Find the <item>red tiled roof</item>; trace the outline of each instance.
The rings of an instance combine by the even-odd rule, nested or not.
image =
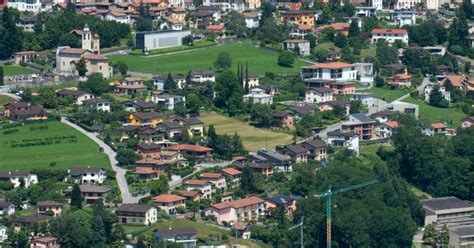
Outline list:
[[[311,26],[307,25],[299,25],[298,28],[300,30],[310,30],[313,28]]]
[[[220,25],[208,25],[206,28],[206,30],[213,31],[222,31],[224,29],[224,25],[222,24],[218,24]]]
[[[213,149],[203,146],[199,145],[185,144],[177,144],[179,145],[174,145],[168,148],[170,150],[174,151],[178,151],[185,150],[183,151],[201,152],[209,152],[213,151]]]
[[[208,182],[203,180],[188,180],[184,183],[187,185],[195,185],[204,186],[204,185],[208,184]]]
[[[446,127],[448,126],[443,123],[435,123],[431,124],[431,127],[435,129],[448,128]]]
[[[172,194],[163,194],[153,197],[152,200],[153,202],[162,203],[162,202],[167,203],[181,201],[186,200],[186,198],[184,197]]]
[[[385,125],[393,129],[396,128],[400,127],[400,124],[396,121],[389,121],[385,123]]]
[[[184,197],[197,197],[195,196],[199,195],[199,192],[197,191],[190,190],[192,191],[179,191],[179,195],[183,196]]]
[[[222,172],[231,176],[233,176],[241,174],[242,172],[234,168],[226,168],[222,170]]]
[[[61,51],[62,54],[82,54],[88,50],[77,48],[66,48]]]
[[[408,74],[400,73],[402,74],[397,74],[392,76],[391,78],[395,80],[408,80],[412,78],[413,77],[409,74]]]
[[[16,52],[15,55],[38,55],[38,52],[34,51],[18,51],[20,52]]]
[[[222,177],[222,174],[220,173],[202,173],[200,177],[201,178],[205,178],[218,179]]]
[[[373,29],[371,33],[372,34],[405,34],[408,32],[404,29]]]
[[[450,74],[446,76],[446,78],[442,81],[441,81],[440,85],[443,86],[444,86],[445,82],[449,79],[449,80],[454,87],[461,87],[463,82],[465,79],[466,78],[462,75],[452,74]]]
[[[109,59],[103,55],[97,54],[87,54],[83,56],[85,58],[83,59],[90,60],[105,60],[105,61]]]
[[[339,69],[351,67],[353,66],[352,64],[341,62],[332,62],[330,63],[319,63],[311,65],[310,67],[314,68],[331,69]]]
[[[220,209],[233,208],[240,208],[257,204],[263,203],[265,201],[255,196],[253,196],[251,197],[245,198],[229,202],[222,203],[218,203],[211,206],[214,208]]]

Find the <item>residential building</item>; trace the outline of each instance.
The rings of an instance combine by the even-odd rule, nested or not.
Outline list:
[[[32,12],[36,14],[40,12],[41,12],[41,10],[42,4],[40,0],[8,0],[7,3],[8,8],[12,8],[16,9],[21,12]]]
[[[34,223],[43,223],[48,222],[54,218],[51,216],[39,214],[31,214],[33,215],[19,216],[14,220],[13,219],[13,224],[14,228],[18,231],[22,228],[26,228],[30,227]]]
[[[461,124],[461,128],[468,128],[472,126],[473,124],[474,126],[474,116],[469,116],[471,117],[467,117],[462,120]]]
[[[120,85],[116,86],[115,91],[115,92],[119,94],[128,95],[133,97],[138,95],[142,95],[146,94],[147,90],[147,86],[146,86],[142,84],[134,84],[132,85]]]
[[[153,82],[153,84],[158,91],[163,91],[164,89],[164,85],[169,75],[156,75],[151,78],[151,79]],[[180,74],[175,74],[177,75],[171,75],[172,79],[176,84],[177,88],[182,89],[185,87],[186,83],[186,77]]]
[[[395,42],[395,41],[399,41],[406,45],[408,45],[408,32],[404,29],[373,29],[371,33],[371,40],[372,44],[376,43],[380,40],[384,40],[389,43],[391,44]]]
[[[241,199],[233,201],[223,203],[219,203],[211,205],[210,209],[206,211],[206,216],[214,216],[218,224],[222,224],[224,222],[231,224],[235,223],[239,221],[245,222],[256,221],[265,214],[264,210],[265,210],[264,202],[265,201],[255,196],[250,197]]]
[[[162,17],[160,21],[160,30],[174,30],[179,31],[183,29],[183,27],[184,23],[182,21],[175,19],[174,19],[167,17]]]
[[[227,184],[226,179],[222,173],[202,173],[199,178],[200,178],[200,180],[206,181],[212,184],[214,186],[212,187],[214,191],[217,189],[218,189],[224,192],[227,188]]]
[[[302,39],[294,39],[290,40],[287,40],[283,41],[283,49],[286,50],[292,51],[296,51],[302,56],[309,56],[311,51],[309,41]]]
[[[355,113],[357,114],[351,114],[349,115],[349,119],[347,122],[343,122],[341,126],[341,130],[344,132],[352,132],[356,133],[359,137],[359,139],[364,141],[373,139],[375,136],[374,124],[375,122],[365,115],[360,113]]]
[[[447,75],[446,75],[445,79],[441,80],[439,83],[440,86],[445,86],[446,82],[449,81],[450,81],[452,86],[459,89],[463,89],[466,79],[466,77],[462,75],[453,74],[449,74]]]
[[[170,215],[176,215],[177,213],[177,209],[180,208],[185,208],[186,206],[185,201],[186,203],[186,198],[182,196],[171,194],[163,194],[153,197],[152,200],[153,204]]]
[[[186,198],[186,200],[196,201],[200,201],[201,197],[199,196],[201,195],[200,192],[196,191],[192,191],[182,190],[183,191],[178,191],[178,195],[179,195]]]
[[[440,135],[455,136],[456,134],[456,130],[454,129],[448,128],[448,126],[446,124],[442,123],[434,123],[429,126],[422,129],[422,133],[428,136]]]
[[[387,138],[391,137],[396,130],[401,127],[399,123],[396,121],[388,121],[386,122],[385,122],[376,126],[375,129],[375,133],[377,137],[382,138]]]
[[[439,91],[443,97],[446,101],[451,102],[451,92],[447,90],[445,86],[439,86]],[[435,86],[430,84],[425,87],[424,92],[425,101],[429,103],[430,99],[430,96],[432,91],[434,87]]]
[[[353,81],[357,80],[358,71],[355,64],[351,64],[342,62],[332,62],[328,63],[319,63],[315,64],[305,67],[303,67],[301,72],[303,79],[319,79],[323,80],[346,81]]]
[[[203,136],[204,130],[204,122],[202,122],[199,118],[195,117],[189,117],[187,118],[175,118],[175,121],[177,121],[181,124],[179,125],[185,126],[187,127],[189,131],[189,135],[192,136],[196,137],[197,136]]]
[[[152,128],[156,127],[159,123],[163,122],[163,116],[161,113],[155,112],[138,112],[136,113],[131,113],[128,118],[126,125],[137,126],[145,126],[143,127],[151,126]]]
[[[401,27],[406,25],[410,26],[416,24],[416,12],[411,10],[405,10],[403,9],[399,10],[389,11],[389,19],[393,24],[398,26]]]
[[[15,64],[26,63],[31,63],[33,60],[38,58],[39,57],[39,53],[35,51],[21,51],[19,52],[15,52],[14,55]]]
[[[58,243],[58,239],[54,237],[48,236],[40,236],[33,238],[31,241],[30,248],[59,248],[62,246]]]
[[[109,112],[111,111],[111,108],[110,101],[99,97],[97,97],[87,100],[82,101],[84,108],[88,110],[93,109],[98,111]]]
[[[253,155],[253,158],[254,162],[261,164],[269,164],[273,167],[279,171],[287,172],[292,171],[291,163],[290,165],[291,160],[290,156],[282,154],[282,153],[274,151],[264,149],[260,149],[257,153]],[[261,169],[266,173],[264,167]],[[269,173],[274,173],[271,171],[266,171]]]
[[[182,39],[186,36],[191,35],[191,31],[187,30],[162,30],[158,31],[152,31],[138,32],[135,37],[136,48],[145,51],[145,54],[151,50],[178,46],[182,45]]]
[[[309,152],[306,148],[298,144],[294,145],[290,145],[285,147],[281,149],[279,149],[279,152],[290,157],[293,163],[306,163],[308,158]]]
[[[172,151],[176,151],[190,156],[196,157],[205,158],[210,156],[213,150],[212,148],[204,147],[206,146],[187,144],[177,144],[179,145],[175,145],[168,147],[168,150]]]
[[[73,99],[73,103],[77,105],[83,105],[83,101],[95,98],[95,95],[94,95],[90,93],[79,90],[67,89],[62,89],[56,92],[56,93],[59,98],[71,98]]]
[[[233,168],[224,168],[226,169],[222,169],[222,173],[230,180],[227,180],[228,184],[233,187],[238,187],[240,184],[240,178],[242,173],[240,170]]]
[[[259,16],[257,12],[244,12],[243,14],[245,19],[246,25],[247,28],[251,29],[258,28],[259,26]]]
[[[315,14],[313,11],[309,10],[290,10],[284,12],[280,14],[281,16],[281,21],[286,22],[290,24],[298,26],[301,25],[307,25],[313,27],[314,27],[315,19]]]
[[[5,180],[10,181],[13,185],[14,188],[20,187],[22,184],[24,188],[27,188],[33,184],[37,184],[38,182],[38,178],[36,174],[33,174],[29,172],[21,171],[0,171],[0,180]],[[23,180],[23,182],[20,181]]]
[[[300,145],[309,151],[308,156],[309,159],[317,160],[319,161],[326,160],[327,150],[327,145],[324,141],[317,139],[311,139],[300,143]]]
[[[293,128],[294,124],[294,115],[291,113],[282,111],[272,112],[272,126],[286,128],[290,129]]]
[[[421,204],[425,212],[425,216],[424,225],[433,224],[447,224],[453,221],[463,218],[470,218],[474,213],[474,207],[468,203],[461,200],[453,196],[444,197],[421,200]]]
[[[36,207],[37,205],[37,213],[39,214],[43,214],[48,215],[47,212],[50,211],[54,214],[54,217],[60,216],[62,213],[62,209],[64,204],[60,202],[49,200],[45,200],[47,201],[43,201],[37,202]]]
[[[337,131],[328,132],[327,135],[327,142],[330,146],[339,147],[344,147],[355,152],[356,155],[360,154],[359,153],[359,135],[353,132],[342,132],[339,130],[335,130]]]
[[[384,123],[390,120],[392,120],[399,115],[398,114],[398,113],[393,111],[387,110],[384,110],[377,112],[371,115],[372,119],[373,118],[380,123]]]
[[[86,204],[93,204],[99,201],[106,203],[107,201],[108,203],[107,198],[112,189],[107,187],[106,187],[87,184],[83,185],[79,185],[82,196],[84,200],[83,203]],[[72,186],[64,191],[64,192],[68,197],[71,193],[72,189]]]
[[[9,119],[14,121],[33,120],[44,120],[48,118],[47,116],[47,112],[42,108],[38,106],[33,105],[29,103],[23,102],[15,102],[11,103],[8,103],[5,105],[4,116]]]
[[[450,227],[449,228],[449,247],[457,248],[468,247],[473,247],[474,245],[474,225],[472,224],[467,224],[465,225],[458,225]]]
[[[315,32],[316,34],[320,34],[324,29],[328,28],[332,28],[334,29],[336,34],[340,33],[346,36],[348,36],[350,23],[338,22],[337,22],[330,24],[326,25],[322,25],[315,28]]]
[[[108,12],[105,17],[105,20],[110,21],[114,21],[120,23],[129,25],[132,24],[132,16],[128,13],[127,12],[114,9],[109,11]]]
[[[0,202],[0,218],[2,218],[5,216],[9,216],[15,213],[15,206],[13,203],[6,201],[3,199],[1,199]]]
[[[390,9],[399,10],[414,10],[416,9],[422,4],[423,0],[398,0],[390,2],[390,6],[389,7]]]
[[[294,115],[295,119],[300,119],[307,115],[314,115],[315,110],[319,107],[311,105],[304,105],[302,106],[298,106],[287,109],[284,111]]]
[[[331,88],[325,87],[320,87],[318,88],[308,88],[306,91],[305,96],[305,100],[303,100],[307,103],[320,103],[324,102],[333,101],[334,99],[333,95],[333,91]]]
[[[155,237],[157,240],[164,241],[174,242],[185,248],[194,248],[198,246],[196,246],[197,240],[197,231],[193,228],[162,228],[164,229],[160,229],[155,233]]]
[[[0,243],[2,243],[8,240],[8,227],[4,226],[6,225],[0,224]]]
[[[243,169],[247,166],[251,168],[254,173],[260,174],[262,175],[268,180],[269,177],[273,175],[274,171],[273,169],[274,167],[268,163],[249,163],[251,164],[237,166],[241,169]]]
[[[276,207],[283,206],[284,208],[286,217],[287,216],[291,216],[296,210],[296,204],[297,202],[295,198],[291,196],[288,196],[277,195],[273,196],[269,196],[264,199],[265,210],[268,215],[270,215],[270,214],[271,209],[278,208]]]
[[[88,167],[86,168],[72,168],[68,169],[68,176],[72,178],[74,178],[81,184],[97,184],[95,183],[102,184],[107,178],[106,172],[104,169],[100,168],[92,168]]]
[[[135,168],[134,174],[137,174],[140,179],[148,181],[149,180],[154,180],[159,178],[162,173],[162,171],[156,170],[154,168],[146,167],[142,167],[137,165]]]
[[[352,101],[362,101],[360,102],[368,107],[372,107],[373,105],[373,98],[371,93],[353,93],[349,94],[349,100]]]
[[[197,191],[201,192],[201,198],[204,199],[210,199],[212,196],[212,188],[211,184],[207,181],[201,180],[187,180],[184,184],[185,186],[187,191]]]
[[[165,133],[168,138],[172,138],[181,137],[183,129],[183,126],[180,125],[178,121],[164,121],[156,126],[157,130],[161,131],[161,132]]]
[[[259,76],[257,74],[253,73],[249,73],[244,75],[243,84],[244,89],[247,83],[247,79],[248,81],[249,88],[251,88],[259,86]]]
[[[324,102],[319,104],[319,110],[323,112],[326,111],[332,111],[337,107],[341,107],[339,108],[345,109],[345,114],[347,115],[349,114],[350,106],[350,101],[348,100],[333,100],[335,101]]]
[[[165,94],[161,92],[155,92],[152,97],[152,102],[158,105],[163,107],[168,110],[173,110],[177,104],[182,103],[180,104],[184,104],[186,100],[184,96],[174,95]]]
[[[122,102],[122,106],[125,111],[134,112],[150,112],[156,110],[157,106],[156,104],[152,102],[148,102],[143,100],[138,100],[129,100]]]
[[[215,75],[214,71],[210,70],[191,70],[190,73],[191,81],[198,83],[211,82],[215,82]]]
[[[114,211],[117,216],[120,224],[137,225],[150,225],[156,223],[158,219],[158,212],[156,208],[148,205],[138,204],[122,204]]]
[[[266,91],[260,88],[254,88],[249,91],[249,94],[243,96],[243,100],[245,101],[249,101],[253,104],[259,103],[262,104],[269,105],[273,103],[273,97],[265,92]]]
[[[411,80],[412,76],[410,74],[404,73],[402,74],[396,74],[392,76],[387,78],[388,80],[388,84],[395,87],[411,87]]]
[[[377,15],[377,10],[381,10],[383,8],[378,9],[377,7],[365,6],[358,6],[354,8],[356,9],[355,17],[361,18],[366,17],[376,17]]]

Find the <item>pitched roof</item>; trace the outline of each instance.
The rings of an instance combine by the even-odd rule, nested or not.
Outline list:
[[[421,203],[424,208],[427,208],[433,211],[452,209],[459,208],[466,208],[471,207],[469,204],[463,201],[458,198],[453,196],[436,198],[421,200]]]
[[[199,192],[197,191],[192,190],[188,191],[186,190],[182,190],[184,191],[180,191],[177,193],[181,196],[186,197],[192,197],[192,198],[197,196],[198,194],[199,196]]]
[[[290,145],[284,148],[285,151],[287,151],[287,153],[291,153],[297,155],[297,154],[301,154],[308,153],[309,151],[301,145],[297,145],[299,144],[295,145]]]
[[[326,143],[324,141],[317,139],[311,139],[313,140],[308,140],[300,144],[306,147],[311,147],[316,149],[323,148],[327,147]]]
[[[212,148],[204,147],[206,146],[187,144],[177,144],[179,145],[174,145],[168,148],[170,150],[174,151],[178,151],[185,150],[183,151],[201,152],[212,152],[213,150]]]
[[[243,173],[242,172],[234,168],[226,168],[222,170],[222,172],[228,175],[233,176],[239,175]]]
[[[170,194],[161,194],[163,195],[159,195],[152,198],[152,201],[158,203],[168,203],[180,201],[186,200],[186,198],[178,195]]]
[[[295,199],[294,198],[290,196],[285,196],[278,195],[274,196],[270,196],[265,198],[265,201],[268,201],[277,204],[277,205],[286,204],[290,202],[295,201]]]
[[[182,126],[178,123],[180,122],[174,121],[165,121],[161,123],[157,126],[159,127],[162,126],[168,129],[176,129],[174,130],[178,129],[178,130],[182,129]]]
[[[57,238],[49,236],[39,236],[41,237],[37,237],[32,240],[33,243],[42,243],[44,244],[52,242],[57,240]],[[36,247],[38,246],[33,246]]]
[[[222,177],[222,174],[220,173],[202,173],[200,176],[200,178],[218,179]]]
[[[462,225],[458,226],[450,227],[450,231],[455,233],[459,236],[461,237],[466,236],[473,236],[474,234],[474,225],[470,224],[472,225]]]
[[[103,55],[99,54],[87,54],[82,57],[86,60],[96,60],[105,61],[109,59]]]
[[[194,228],[190,227],[187,227],[183,228],[163,228],[158,230],[155,235],[158,236],[165,238],[171,238],[176,236],[180,236],[184,235],[188,236],[192,236],[197,234],[197,232]]]
[[[150,143],[146,144],[138,144],[137,147],[138,150],[145,150],[156,149],[160,149],[161,147],[160,145],[153,143]]]
[[[190,117],[188,118],[176,118],[176,119],[185,123],[188,125],[199,125],[204,124],[201,120],[196,117]]]
[[[185,185],[192,185],[203,186],[207,184],[208,184],[208,182],[204,180],[187,180],[185,183]]]
[[[43,206],[63,206],[64,204],[60,202],[49,200],[45,200],[47,201],[43,201],[37,202],[37,205],[38,207]]]
[[[156,104],[152,102],[148,102],[143,100],[128,100],[121,103],[124,104],[128,103],[132,105],[138,106],[139,108],[146,109],[153,109],[157,107],[157,105]]]
[[[79,185],[81,192],[89,192],[104,193],[108,192],[112,190],[111,188],[101,186],[85,184],[83,185]],[[72,191],[72,188],[70,188],[65,191]]]
[[[133,115],[139,119],[146,120],[153,119],[157,119],[162,118],[162,114],[157,112],[138,112],[136,113],[132,113],[132,115]]]
[[[405,34],[408,32],[404,29],[373,29],[371,33],[372,34],[401,34]]]
[[[89,168],[70,168],[68,172],[69,175],[78,176],[82,175],[84,173],[98,173],[104,169],[100,168],[93,168],[87,167]]]
[[[353,137],[358,135],[357,134],[353,132],[343,132],[340,130],[336,130],[334,131],[328,132],[327,135],[328,137],[331,136],[349,137]]]
[[[308,88],[307,92],[308,91],[312,91],[323,94],[326,93],[332,93],[333,91],[333,90],[327,87],[319,87],[317,88]]]
[[[353,67],[353,65],[348,63],[342,62],[332,62],[328,63],[319,63],[311,65],[310,66],[311,68],[332,69],[341,69],[346,68]]]
[[[409,74],[401,73],[400,74],[396,74],[390,77],[391,80],[408,80],[412,78],[413,77]]]
[[[3,208],[1,209],[12,206],[13,204],[10,202],[4,200],[0,200],[0,208]]]
[[[60,51],[61,54],[82,54],[88,51],[84,49],[74,48],[66,48]]]
[[[433,123],[432,125],[431,123],[431,128],[438,129],[447,128],[447,125],[443,123]]]
[[[440,85],[443,86],[448,79],[454,87],[461,87],[463,82],[465,79],[466,78],[462,75],[452,74],[448,74],[445,79],[440,82]]]
[[[207,30],[212,31],[220,31],[224,29],[224,25],[222,24],[218,24],[220,25],[208,25],[206,28]]]
[[[400,123],[399,123],[396,121],[388,121],[384,123],[381,125],[385,125],[393,129],[400,127]]]
[[[373,120],[368,117],[364,114],[360,113],[353,113],[355,114],[350,114],[350,117],[354,118],[363,123],[370,123],[374,122]]]
[[[236,208],[240,208],[257,204],[263,203],[265,201],[255,196],[251,196],[251,197],[241,199],[223,203],[225,202],[214,204],[213,203],[212,207],[217,209]]]
[[[143,213],[147,212],[150,208],[152,208],[151,206],[142,204],[121,204],[116,210],[116,212],[130,212],[139,213]]]
[[[24,216],[20,216],[15,219],[15,222],[18,223],[30,223],[44,221],[48,221],[54,218],[51,216],[39,214],[34,214],[32,215]]]

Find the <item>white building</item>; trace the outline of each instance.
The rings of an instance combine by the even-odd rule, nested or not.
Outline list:
[[[360,101],[365,105],[369,107],[372,107],[373,105],[373,98],[371,93],[351,93],[353,94],[349,94],[349,100],[351,101],[355,101],[359,100]]]
[[[438,10],[440,5],[439,0],[423,0],[423,3],[426,8],[426,9],[431,10],[437,11]]]
[[[4,201],[5,200],[0,200],[0,218],[2,218],[4,216],[9,216],[15,213],[15,205],[10,202]]]
[[[8,8],[13,8],[19,10],[17,11],[26,12],[24,11],[32,12],[36,14],[40,12],[41,10],[42,4],[40,0],[9,0],[7,4]]]
[[[162,92],[158,92],[152,95],[152,102],[158,105],[161,105],[165,107],[165,109],[169,110],[173,110],[178,103],[185,103],[186,100],[184,96],[175,95],[171,95],[160,93]]]
[[[394,121],[390,121],[386,122],[376,126],[375,128],[375,132],[378,138],[388,138],[392,136],[394,132],[394,130],[400,127],[400,125],[398,122]]]
[[[94,99],[95,97],[96,96],[92,94],[87,92],[73,89],[63,89],[59,90],[55,93],[61,98],[66,98],[70,97],[73,99],[73,103],[77,105],[83,105],[83,102],[87,100]]]
[[[415,25],[416,23],[416,13],[415,11],[407,10],[394,10],[396,11],[391,11],[390,14],[389,20],[395,25],[397,25],[401,27],[405,25]]]
[[[327,143],[332,146],[339,147],[344,147],[355,152],[357,156],[358,154],[359,156],[359,137],[356,133],[350,132],[342,132],[339,130],[335,130],[337,131],[328,132],[327,135]]]
[[[342,62],[333,62],[329,63],[319,63],[308,66],[302,68],[302,72],[301,72],[303,79],[316,79],[324,80],[347,81],[353,81],[357,80],[358,71],[355,64],[351,64]]]
[[[99,97],[97,97],[95,98],[83,101],[83,106],[86,108],[90,109],[94,109],[98,111],[110,112],[111,110],[110,101]]]
[[[105,20],[118,22],[119,23],[130,25],[132,23],[130,15],[121,11],[116,10],[112,10],[108,12],[105,18]]]
[[[259,16],[257,12],[244,12],[243,14],[245,19],[246,25],[246,27],[251,29],[260,27],[259,26]]]
[[[446,90],[446,87],[440,85],[439,90],[446,101],[451,102],[451,97],[450,92]],[[424,91],[425,101],[428,102],[429,102],[430,98],[430,95],[434,87],[433,85],[429,85],[425,87]]]
[[[412,10],[416,9],[422,5],[423,0],[395,0],[390,3],[392,9],[398,10],[402,9],[403,10]]]
[[[293,51],[297,50],[299,51],[299,55],[305,56],[309,56],[311,52],[310,45],[309,41],[301,39],[294,39],[292,40],[285,40],[283,43],[283,49],[286,50]]]
[[[158,31],[152,31],[140,32],[136,33],[135,40],[136,48],[146,52],[155,49],[165,48],[178,46],[182,45],[182,39],[187,36],[191,35],[191,31],[187,30],[162,30]]]
[[[371,33],[371,43],[374,44],[378,42],[378,40],[384,40],[391,44],[398,40],[399,41],[400,41],[404,44],[408,45],[408,34],[407,30],[403,29],[373,29]]]
[[[104,169],[98,168],[92,168],[88,167],[90,168],[72,168],[68,170],[68,175],[73,178],[77,178],[78,181],[82,184],[94,184],[96,183],[101,184],[105,181],[107,177],[106,172]]]
[[[4,226],[6,225],[0,224],[0,243],[1,243],[5,242],[8,238],[8,227]]]
[[[308,103],[319,103],[326,102],[334,100],[333,94],[333,90],[329,88],[325,87],[321,87],[319,88],[310,88],[306,91],[305,96],[305,102]]]
[[[20,187],[23,183],[24,188],[28,188],[30,185],[38,183],[38,178],[36,174],[32,174],[29,172],[9,171],[3,171],[1,172],[0,173],[0,180],[9,180],[13,184],[14,188]]]
[[[265,92],[266,91],[260,88],[254,88],[250,90],[249,94],[243,96],[243,100],[246,101],[250,101],[254,104],[258,103],[262,104],[266,104],[268,105],[273,103],[273,97]]]
[[[56,54],[56,72],[62,75],[78,75],[76,67],[78,61],[82,58],[85,60],[87,69],[86,76],[95,73],[101,73],[104,78],[108,78],[112,76],[113,70],[112,66],[110,66],[108,62],[108,58],[102,55],[98,54],[94,54],[89,50],[81,49],[77,48],[63,47],[58,47]]]
[[[382,10],[383,8],[383,0],[372,0],[372,7],[374,7],[378,10]]]
[[[367,17],[376,17],[377,15],[377,7],[373,6],[373,7],[360,6],[362,7],[356,7],[356,10],[355,17],[360,17],[358,18]]]
[[[208,81],[213,82],[215,82],[215,75],[214,71],[210,70],[192,70],[191,73],[191,81],[199,83],[203,83]]]
[[[203,180],[207,181],[213,185],[213,190],[219,189],[223,191],[225,191],[227,188],[227,184],[226,179],[222,173],[203,173],[200,175],[200,179]]]
[[[212,188],[211,184],[207,181],[203,180],[187,180],[184,185],[185,185],[187,191],[197,191],[201,192],[202,195],[201,198],[206,199],[210,199],[212,196]]]
[[[178,31],[183,29],[183,22],[180,21],[175,19],[162,17],[160,23],[160,30],[178,30]]]

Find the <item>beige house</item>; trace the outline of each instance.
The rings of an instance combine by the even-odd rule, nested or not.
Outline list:
[[[89,75],[93,73],[101,73],[104,78],[108,78],[113,75],[113,70],[108,62],[108,58],[102,55],[92,53],[90,50],[75,48],[63,47],[59,47],[56,53],[56,70],[59,74],[66,75],[78,75],[76,67],[77,64],[81,58],[85,59],[87,71],[86,75]]]
[[[147,225],[156,223],[157,221],[158,212],[156,208],[151,206],[139,204],[123,204],[117,208],[115,212],[119,218],[119,223],[123,224],[136,225]]]
[[[170,194],[163,194],[152,198],[153,204],[163,210],[168,214],[173,215],[177,213],[177,208],[181,208],[179,207],[185,208],[186,206],[185,202],[187,198],[178,195]]]
[[[89,100],[95,98],[95,95],[83,91],[71,89],[62,89],[60,90],[59,90],[55,93],[61,98],[65,98],[70,97],[74,100],[74,104],[78,105],[82,105],[84,101]]]
[[[230,223],[232,224],[238,221],[247,222],[255,221],[265,214],[264,211],[264,200],[254,196],[250,197],[233,201],[214,204],[206,211],[206,216],[215,216],[217,223],[221,224],[224,222]]]
[[[51,211],[54,213],[54,217],[60,216],[62,213],[62,208],[64,204],[59,202],[48,200],[46,201],[41,201],[37,203],[37,210],[38,214],[45,214],[49,211]]]

